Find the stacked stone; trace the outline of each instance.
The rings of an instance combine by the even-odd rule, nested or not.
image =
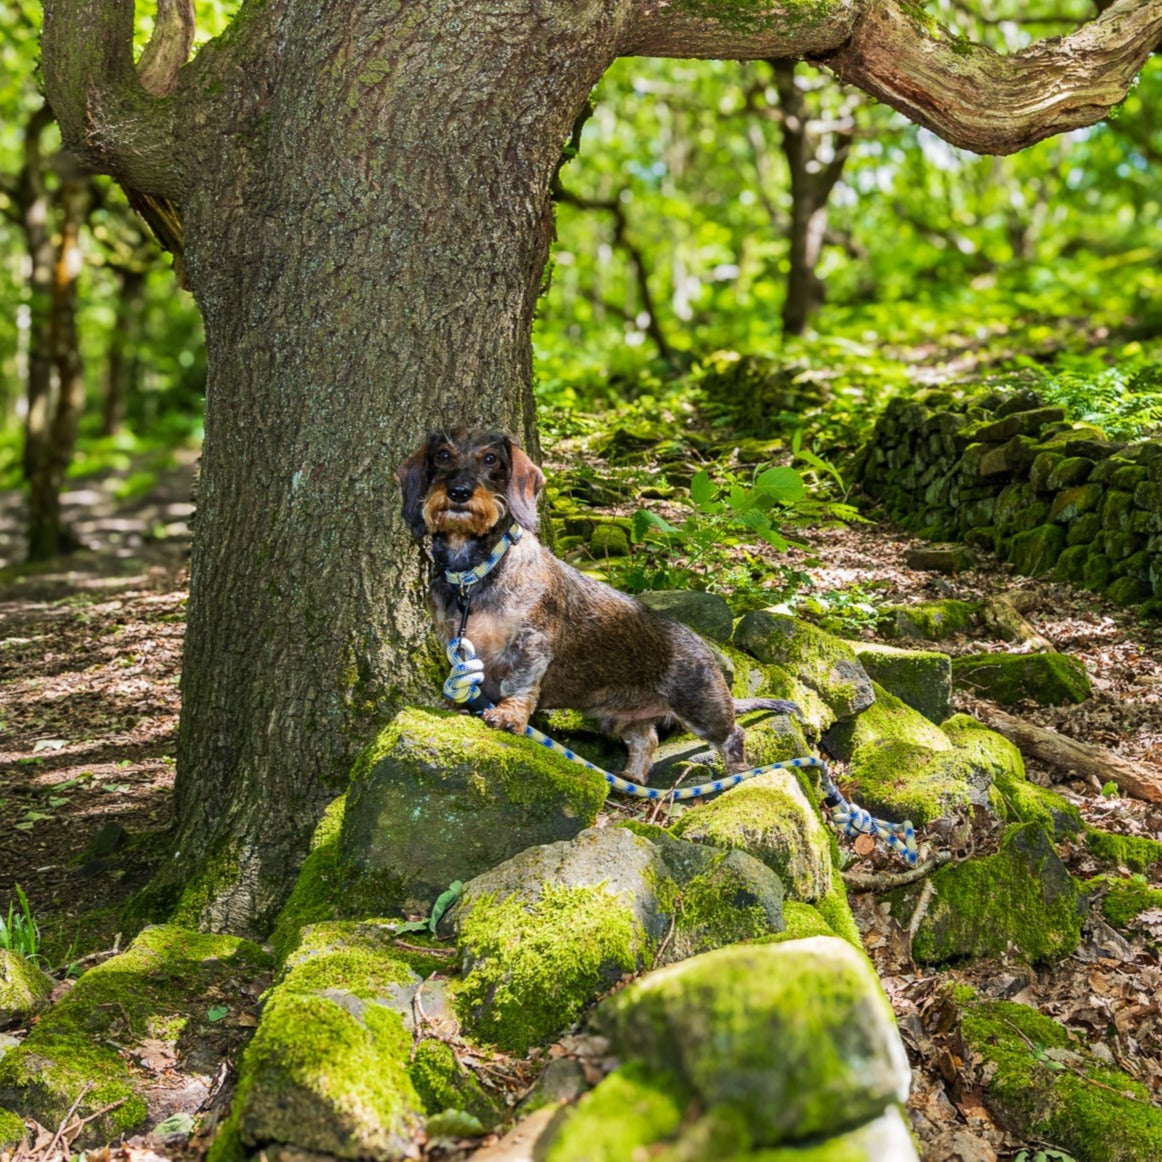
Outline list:
[[[1121,605],[1144,605],[1144,612],[1162,615],[1162,439],[1127,444],[1112,442],[1095,426],[1068,422],[1063,408],[1048,406],[1033,391],[989,391],[961,399],[946,391],[893,400],[885,410],[856,466],[864,488],[904,527],[930,540],[959,540],[993,552],[1027,575],[1047,575],[1104,593]]]

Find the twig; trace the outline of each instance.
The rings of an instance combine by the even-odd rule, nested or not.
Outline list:
[[[70,1121],[85,1095],[94,1085],[93,1081],[88,1081],[84,1084],[44,1151],[46,1156],[51,1154],[54,1148],[65,1133]]]
[[[428,1022],[420,998],[422,989],[429,978],[421,979],[412,997],[411,1004],[415,1028],[413,1042],[409,1057],[409,1062],[414,1062],[423,1033],[424,1028]]]
[[[919,926],[926,914],[931,900],[936,893],[931,881],[926,878],[908,927],[909,947],[911,946]]]
[[[884,892],[913,883],[925,878],[940,867],[953,861],[952,852],[942,851],[934,854],[921,865],[904,872],[862,873],[854,871],[841,872],[845,884],[856,891]]]
[[[453,948],[446,948],[430,946],[421,946],[412,944],[397,938],[393,944],[404,950],[418,953],[429,954],[438,957],[451,958],[457,956],[457,950]]]
[[[665,951],[675,932],[678,915],[682,907],[682,896],[679,892],[675,899],[669,927],[666,935],[659,946],[652,963],[651,968],[657,968]]]

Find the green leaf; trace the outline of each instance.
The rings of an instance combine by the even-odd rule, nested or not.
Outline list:
[[[690,495],[693,502],[701,511],[708,512],[719,511],[722,507],[716,500],[717,491],[706,470],[701,470],[692,478],[690,486]]]
[[[456,880],[438,897],[433,906],[429,926],[431,933],[435,934],[439,922],[446,911],[460,896],[463,886],[462,881]]]
[[[194,1119],[189,1113],[176,1113],[158,1124],[152,1130],[153,1134],[162,1137],[178,1135],[191,1135],[194,1125]]]
[[[802,498],[806,493],[806,487],[800,474],[790,467],[781,466],[768,469],[759,476],[755,483],[756,489],[771,496],[782,504],[789,505]]]
[[[645,540],[651,532],[661,533],[668,537],[680,531],[657,515],[647,510],[637,510],[632,519],[632,534],[634,542],[640,542]]]
[[[479,1119],[465,1111],[454,1109],[447,1109],[428,1118],[425,1129],[429,1138],[443,1137],[448,1138],[474,1137],[483,1135],[486,1131]]]
[[[223,1005],[218,1005],[210,1007],[206,1014],[207,1020],[214,1022],[220,1021],[228,1015],[229,1011],[228,1007]]]

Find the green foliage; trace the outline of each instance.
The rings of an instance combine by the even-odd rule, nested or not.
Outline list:
[[[34,918],[26,895],[20,885],[16,883],[15,888],[18,903],[10,901],[6,920],[0,915],[0,948],[17,953],[29,959],[38,958],[40,943],[40,930]]]

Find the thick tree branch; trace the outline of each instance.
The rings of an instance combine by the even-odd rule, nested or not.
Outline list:
[[[849,38],[860,4],[855,0],[773,0],[769,3],[757,0],[629,0],[629,14],[618,55],[735,59],[794,58],[836,50]]]
[[[132,55],[134,0],[45,0],[42,59],[46,93],[59,122],[65,146],[92,169],[110,174],[141,191],[174,198],[181,194],[179,155],[174,146],[173,103],[151,95],[143,86],[135,68]],[[170,40],[168,16],[163,39]]]
[[[1042,40],[1017,53],[1004,55],[947,34],[924,15],[891,0],[869,0],[850,40],[842,48],[819,59],[843,81],[860,87],[953,144],[983,154],[1010,154],[1049,136],[1096,122],[1121,100],[1147,57],[1162,37],[1162,4],[1157,0],[1117,0],[1100,17],[1066,37]]]
[[[138,76],[143,87],[154,96],[164,96],[171,92],[177,82],[179,70],[188,61],[193,45],[196,29],[195,13],[193,0],[158,0],[158,9],[153,34],[137,65]]]

